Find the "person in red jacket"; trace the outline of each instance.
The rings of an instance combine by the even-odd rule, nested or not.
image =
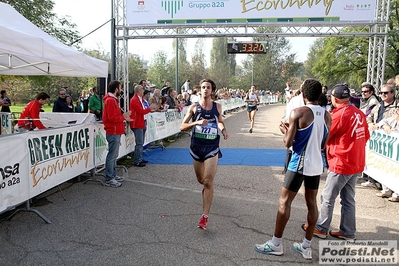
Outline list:
[[[153,103],[146,109],[143,102],[144,88],[140,85],[136,85],[134,89],[134,95],[130,101],[130,109],[131,113],[130,117],[132,120],[130,123],[130,127],[134,134],[135,138],[135,142],[134,159],[132,165],[138,167],[144,167],[147,161],[142,159],[142,154],[144,141],[144,137],[146,125],[144,119],[144,115],[156,110],[157,108],[157,104]]]
[[[350,96],[350,89],[345,85],[339,84],[332,88],[331,96],[334,109],[331,116],[332,122],[326,153],[328,162],[328,173],[325,185],[322,194],[322,204],[318,220],[314,231],[314,235],[320,238],[326,238],[331,223],[335,200],[339,193],[341,200],[341,217],[339,230],[331,230],[330,235],[334,237],[346,240],[355,239],[356,228],[355,205],[355,189],[357,178],[362,172],[365,166],[365,147],[370,135],[365,114],[349,102]],[[303,225],[302,228],[306,229],[308,225]]]
[[[44,104],[46,104],[50,97],[47,93],[43,92],[41,92],[36,96],[35,100],[30,101],[25,107],[22,112],[18,121],[18,123],[14,130],[17,132],[22,132],[30,130],[34,130],[35,128],[42,129],[46,129],[46,128],[40,120],[39,114],[41,109]],[[23,119],[26,118],[28,119]]]
[[[125,132],[125,128],[124,121],[131,121],[130,117],[130,112],[122,113],[118,105],[119,101],[119,97],[121,93],[121,83],[115,80],[108,83],[108,92],[103,98],[104,104],[104,108],[102,118],[103,125],[106,132],[106,139],[108,143],[108,153],[106,158],[105,167],[106,174],[105,179],[105,185],[111,187],[120,187],[123,180],[123,177],[116,177],[116,163],[119,152],[119,148],[121,136]]]

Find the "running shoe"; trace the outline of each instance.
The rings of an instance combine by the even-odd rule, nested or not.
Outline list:
[[[119,182],[114,179],[116,178],[112,179],[107,181],[105,181],[104,185],[109,187],[113,187],[116,188],[121,186],[122,184]]]
[[[367,181],[360,184],[362,185],[360,186],[365,187],[374,187],[374,185],[371,181]]]
[[[270,240],[263,244],[256,244],[255,246],[255,250],[261,253],[269,255],[276,255],[278,256],[283,255],[283,247],[281,243],[279,246],[277,246],[273,245],[271,240]]]
[[[205,230],[207,230],[207,227],[208,217],[206,217],[203,215],[202,215],[197,226],[199,228]]]
[[[326,239],[327,237],[327,232],[322,232],[318,230],[315,227],[313,235],[317,237],[322,239]],[[307,227],[304,223],[303,225],[302,223],[301,228],[306,232]]]
[[[336,238],[342,239],[345,240],[356,240],[356,238],[354,237],[349,237],[342,234],[339,230],[335,231],[332,230],[328,233],[332,236]]]
[[[249,133],[252,133],[252,128],[250,128]]]
[[[295,242],[294,244],[293,242],[292,248],[297,252],[301,254],[302,254],[303,258],[310,260],[312,259],[312,252],[310,247],[308,248],[303,248],[301,243],[299,243]]]

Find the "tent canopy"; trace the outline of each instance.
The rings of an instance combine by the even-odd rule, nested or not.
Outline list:
[[[63,76],[86,77],[107,77],[108,73],[108,62],[96,59],[65,45],[40,29],[20,14],[11,5],[0,2],[0,75],[44,75]]]

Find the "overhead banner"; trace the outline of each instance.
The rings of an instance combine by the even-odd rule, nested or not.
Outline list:
[[[126,17],[127,25],[136,26],[152,26],[162,24],[234,23],[261,22],[281,22],[328,21],[375,21],[376,0],[218,0],[214,1],[204,0],[126,0]]]

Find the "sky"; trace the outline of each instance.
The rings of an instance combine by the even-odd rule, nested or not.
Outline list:
[[[58,17],[70,16],[72,22],[76,24],[81,37],[87,34],[104,24],[104,26],[82,39],[81,47],[84,49],[98,49],[106,52],[110,52],[111,43],[110,39],[111,31],[111,22],[105,23],[111,18],[111,0],[53,0],[55,4],[54,11]],[[162,50],[166,52],[170,59],[173,53],[172,43],[172,39],[153,39],[151,40],[129,40],[129,53],[138,54],[143,60],[151,61],[155,52]],[[315,38],[294,37],[289,39],[291,43],[291,53],[297,53],[296,60],[302,62],[306,60],[309,49]],[[187,45],[188,59],[190,60],[196,40],[196,38],[187,38]],[[209,65],[210,51],[212,47],[212,38],[206,38],[204,50]],[[237,55],[237,60],[239,61],[244,59],[246,55]]]

